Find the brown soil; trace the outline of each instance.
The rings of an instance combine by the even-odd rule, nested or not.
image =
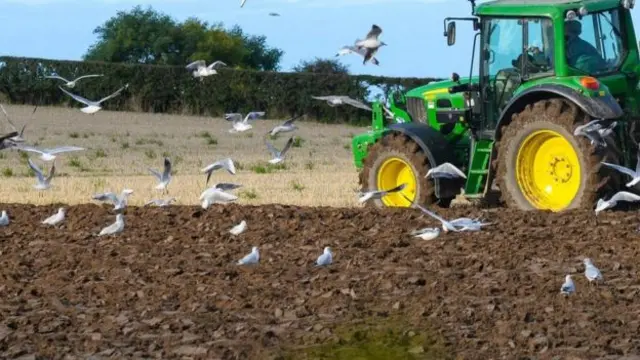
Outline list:
[[[430,328],[453,358],[516,359],[524,355],[546,358],[580,359],[640,354],[640,301],[638,212],[604,212],[596,225],[592,212],[574,211],[562,214],[462,207],[436,210],[443,216],[481,217],[497,224],[477,233],[444,234],[430,242],[409,237],[408,232],[419,227],[438,225],[415,210],[310,208],[287,206],[215,206],[204,212],[197,207],[127,208],[125,232],[115,237],[98,238],[93,235],[115,219],[108,206],[84,205],[69,208],[66,225],[58,229],[34,225],[55,212],[57,206],[42,207],[4,204],[13,222],[0,230],[0,358],[47,359],[129,358],[266,359],[284,350],[341,340],[337,327],[394,317],[403,318],[405,330],[417,332]],[[583,275],[582,257],[589,256],[604,274],[605,284],[590,287]],[[251,269],[234,264],[255,245],[260,247],[262,263]],[[334,248],[334,265],[325,269],[314,268],[313,263],[325,245]],[[558,292],[566,273],[573,273],[578,293],[566,298]],[[227,230],[246,218],[248,230],[234,239]]]

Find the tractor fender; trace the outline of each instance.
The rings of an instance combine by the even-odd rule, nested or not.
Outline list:
[[[541,84],[525,90],[509,101],[500,115],[495,132],[495,140],[500,139],[503,126],[509,124],[512,119],[512,115],[519,112],[524,109],[526,105],[541,99],[546,99],[559,96],[567,99],[575,104],[587,114],[596,119],[613,119],[618,118],[624,115],[623,110],[613,96],[608,91],[604,96],[592,97],[587,97],[575,90],[566,86],[554,84]]]
[[[441,133],[423,123],[418,123],[410,122],[408,123],[398,123],[389,125],[385,131],[385,135],[391,132],[398,132],[404,134],[417,143],[426,156],[429,162],[429,166],[432,168],[446,162],[455,163],[454,148]],[[442,187],[440,183],[442,179],[434,178],[434,191],[437,198],[447,198],[456,196],[458,192],[449,191],[446,187]]]

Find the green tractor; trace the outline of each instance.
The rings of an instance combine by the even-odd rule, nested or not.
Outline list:
[[[560,211],[579,208],[593,208],[598,198],[624,188],[624,177],[601,161],[635,168],[638,151],[635,126],[639,111],[639,55],[631,14],[635,0],[495,0],[476,5],[474,0],[470,0],[473,17],[444,18],[444,31],[449,47],[456,42],[456,21],[471,21],[475,34],[473,48],[479,43],[479,76],[473,76],[474,60],[472,56],[470,77],[462,79],[455,73],[450,80],[431,83],[390,97],[388,110],[393,116],[383,116],[382,104],[374,104],[372,130],[353,137],[352,148],[362,190],[384,190],[406,183],[403,192],[390,194],[375,202],[380,207],[408,207],[413,202],[424,205],[436,204],[446,208],[461,191],[468,200],[500,200],[506,206],[520,209]],[[574,132],[576,128],[592,121],[612,129],[604,146]],[[455,165],[467,175],[466,179],[425,178],[427,171],[446,162]]]

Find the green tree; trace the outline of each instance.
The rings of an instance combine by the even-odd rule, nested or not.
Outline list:
[[[201,59],[209,63],[216,60],[221,60],[233,67],[261,70],[277,70],[283,54],[282,50],[268,47],[265,36],[250,36],[243,33],[241,28],[236,26],[229,30],[225,30],[222,23],[209,24],[194,17],[188,19],[181,23],[177,22],[169,16],[154,10],[150,7],[146,9],[136,6],[129,12],[119,11],[116,15],[94,30],[94,34],[98,34],[98,41],[90,47],[84,56],[84,60],[96,60],[100,61],[172,65],[185,65],[189,62]]]
[[[292,69],[296,72],[307,72],[318,73],[341,74],[349,74],[348,66],[343,64],[338,61],[334,59],[324,59],[316,57],[314,60],[303,60],[297,65]]]

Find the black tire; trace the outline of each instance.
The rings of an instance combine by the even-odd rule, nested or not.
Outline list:
[[[382,164],[388,159],[392,157],[400,158],[410,165],[412,171],[416,178],[416,193],[415,202],[421,205],[427,206],[436,203],[441,207],[448,208],[454,198],[446,198],[440,199],[436,198],[433,180],[424,178],[430,167],[427,157],[418,144],[405,135],[397,133],[393,133],[385,136],[369,148],[367,156],[364,161],[363,168],[359,175],[359,183],[362,191],[380,190],[377,186],[377,174]],[[384,203],[380,200],[371,200],[367,204],[378,207],[385,207]]]
[[[584,137],[577,137],[573,135],[574,128],[591,121],[590,117],[578,108],[575,104],[563,99],[554,98],[540,101],[527,105],[525,109],[519,113],[513,115],[512,122],[503,129],[501,140],[496,143],[497,155],[492,165],[496,174],[495,178],[501,194],[501,200],[506,206],[526,210],[533,210],[537,208],[525,197],[516,180],[516,161],[518,150],[527,136],[538,130],[548,129],[560,134],[572,145],[576,152],[579,160],[581,173],[579,187],[576,195],[569,205],[560,210],[577,209],[592,209],[599,198],[619,188],[620,176],[616,171],[602,165],[601,161],[619,164],[619,159],[615,147],[597,147],[591,144],[589,140]]]

